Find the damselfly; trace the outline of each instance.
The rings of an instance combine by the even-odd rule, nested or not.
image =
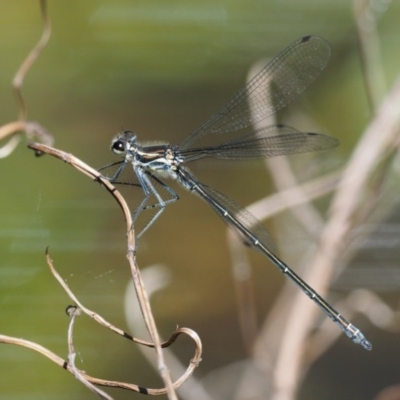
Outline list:
[[[332,137],[316,133],[304,133],[284,125],[278,125],[259,129],[216,146],[200,147],[193,147],[194,143],[204,136],[214,134],[232,133],[249,127],[275,113],[293,100],[311,84],[324,68],[330,58],[330,46],[324,39],[314,36],[306,36],[294,42],[271,61],[241,90],[217,112],[178,145],[165,144],[147,145],[138,143],[133,132],[125,131],[113,139],[111,147],[113,152],[123,157],[121,161],[100,169],[104,170],[112,166],[117,168],[116,173],[108,177],[112,182],[121,183],[121,174],[128,165],[132,166],[137,178],[136,186],[141,186],[144,193],[143,199],[132,215],[134,223],[141,212],[147,209],[156,209],[155,215],[138,235],[139,238],[154,222],[164,210],[167,204],[177,201],[179,196],[166,184],[160,179],[171,177],[187,189],[201,197],[241,238],[245,244],[261,252],[288,277],[334,321],[353,341],[369,351],[372,347],[361,332],[338,312],[271,251],[268,245],[268,233],[258,220],[244,208],[215,190],[199,182],[183,164],[205,158],[213,158],[231,160],[245,160],[329,149],[338,145],[338,141]]]

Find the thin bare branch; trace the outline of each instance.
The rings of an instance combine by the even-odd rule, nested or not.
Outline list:
[[[109,329],[115,333],[128,339],[136,343],[149,347],[154,347],[154,343],[145,341],[141,339],[135,338],[124,331],[114,326],[97,313],[89,309],[82,304],[68,286],[63,278],[59,274],[55,268],[49,254],[48,249],[46,249],[46,261],[52,273],[70,298],[79,308],[79,310],[87,315],[103,326]],[[169,339],[161,344],[162,348],[168,347],[174,342],[180,334],[184,333],[190,336],[194,341],[196,345],[196,352],[193,359],[197,362],[201,362],[202,347],[201,342],[196,333],[188,328],[177,328],[173,333]]]
[[[72,369],[68,362],[46,348],[36,343],[23,339],[0,334],[0,343],[15,345],[31,349],[43,355],[61,367],[74,374]],[[124,389],[144,394],[153,395],[164,395],[168,393],[166,389],[150,389],[124,382],[106,380],[93,377],[80,370],[81,375],[90,382],[100,386]],[[173,384],[175,388],[179,387],[183,382],[182,377]],[[191,360],[192,368],[196,368],[196,361]]]
[[[82,383],[90,390],[96,394],[102,399],[109,400],[114,400],[108,394],[98,388],[87,379],[75,365],[76,353],[75,348],[73,342],[73,329],[76,318],[81,314],[81,310],[75,306],[71,306],[67,308],[67,312],[71,318],[70,323],[68,329],[68,355],[69,365],[75,377]]]
[[[18,109],[18,121],[11,122],[0,127],[0,140],[4,139],[9,136],[12,136],[8,142],[4,146],[0,148],[0,158],[4,158],[11,154],[20,141],[20,136],[14,136],[19,132],[25,132],[30,141],[35,137],[48,145],[54,144],[54,139],[47,130],[37,123],[27,121],[27,111],[24,99],[22,93],[22,88],[25,77],[47,44],[51,35],[51,29],[50,20],[47,11],[47,7],[46,0],[40,0],[42,17],[44,24],[43,32],[39,41],[22,63],[13,79],[12,84],[16,98]]]
[[[22,132],[25,132],[28,139],[32,140],[36,138],[40,140],[43,143],[50,146],[54,143],[54,139],[52,135],[42,126],[39,123],[31,121],[25,121],[19,120],[17,121],[10,122],[0,127],[0,140],[4,139],[11,136],[11,139],[4,146],[0,148],[0,158],[4,158],[11,154],[16,147],[20,141],[20,136],[15,134]],[[36,155],[40,155],[38,152]]]
[[[46,348],[35,343],[23,339],[15,338],[4,335],[0,335],[0,343],[13,344],[29,348],[34,350],[45,356],[74,375],[92,390],[92,384],[110,387],[115,387],[152,395],[157,395],[168,394],[169,392],[166,388],[160,389],[153,389],[141,387],[137,385],[122,382],[112,381],[95,378],[76,368],[74,362],[76,353],[73,344],[72,328],[76,317],[82,312],[87,314],[102,325],[108,328],[122,336],[142,345],[150,347],[154,347],[153,343],[134,338],[120,329],[114,327],[98,314],[89,310],[80,303],[76,297],[68,287],[53,266],[52,262],[47,254],[47,262],[53,274],[72,300],[78,304],[78,306],[69,306],[67,312],[71,317],[71,321],[68,332],[68,345],[69,351],[68,362],[64,360]],[[172,384],[174,389],[178,388],[190,377],[201,362],[202,352],[202,344],[198,335],[192,330],[188,328],[177,328],[166,342],[162,343],[162,347],[167,347],[174,343],[181,334],[188,335],[195,343],[195,353],[188,366],[184,374]],[[103,393],[103,398],[110,399],[107,394]],[[98,389],[95,389],[99,396]]]
[[[170,399],[177,399],[174,387],[169,371],[164,361],[162,350],[162,346],[151,309],[150,303],[146,292],[136,260],[135,239],[130,210],[125,200],[116,188],[96,170],[92,168],[77,158],[72,155],[46,145],[35,143],[31,143],[27,146],[37,152],[45,153],[53,156],[66,162],[87,176],[99,182],[109,191],[119,204],[124,214],[127,225],[128,252],[127,256],[131,269],[134,284],[140,307],[157,355],[158,364],[158,368],[167,389],[167,394]],[[201,358],[191,362],[194,370]]]
[[[337,170],[294,187],[288,188],[273,194],[254,203],[247,207],[248,210],[262,220],[270,218],[275,215],[288,209],[301,204],[305,201],[312,201],[333,192],[337,185],[341,176],[342,170]],[[297,195],[300,190],[305,196],[299,196]]]
[[[114,198],[122,209],[126,222],[128,231],[132,232],[132,238],[134,239],[134,234],[132,228],[132,221],[129,208],[126,202],[120,193],[108,180],[103,178],[99,172],[71,154],[65,152],[44,144],[34,142],[28,144],[28,148],[32,149],[40,153],[48,154],[69,164],[76,169],[93,180],[100,182]],[[134,241],[133,243],[134,248]]]
[[[47,44],[51,35],[51,26],[49,17],[47,11],[47,7],[46,0],[40,0],[41,8],[41,12],[44,25],[42,34],[40,39],[36,45],[31,51],[21,65],[18,70],[13,79],[12,83],[16,97],[19,110],[19,119],[23,121],[27,120],[27,112],[25,102],[21,91],[25,77],[28,72],[31,68]]]

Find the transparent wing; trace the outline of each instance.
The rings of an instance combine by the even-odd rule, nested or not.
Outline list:
[[[260,158],[267,158],[277,156],[304,153],[314,151],[326,150],[337,146],[339,142],[336,138],[318,133],[308,133],[300,132],[291,127],[283,125],[277,125],[264,128],[250,133],[237,139],[212,147],[206,147],[183,151],[180,153],[185,163],[206,157],[211,157],[220,159],[245,160]]]
[[[242,89],[215,114],[202,124],[179,145],[180,149],[187,149],[196,141],[203,136],[210,134],[215,134],[233,132],[243,129],[268,117],[284,107],[292,101],[308,87],[320,74],[326,65],[330,57],[331,51],[329,43],[320,37],[314,36],[306,36],[296,41],[282,51],[270,62]],[[250,98],[252,110],[248,105]]]

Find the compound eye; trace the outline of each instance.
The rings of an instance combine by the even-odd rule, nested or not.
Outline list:
[[[112,142],[111,150],[116,154],[120,155],[124,153],[125,151],[125,146],[123,141],[121,140],[116,140],[113,144]]]

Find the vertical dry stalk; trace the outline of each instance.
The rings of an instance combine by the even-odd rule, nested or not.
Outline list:
[[[353,0],[353,9],[355,25],[357,29],[358,36],[359,52],[368,102],[372,113],[374,112],[385,93],[386,89],[385,79],[381,65],[380,42],[376,27],[376,17],[371,7],[371,2],[366,0]]]
[[[368,181],[377,164],[397,139],[400,116],[400,76],[379,108],[375,117],[365,131],[350,159],[345,169],[331,206],[330,217],[322,233],[319,248],[304,279],[321,294],[326,293],[330,283],[337,272],[335,268],[336,264],[345,248],[352,228],[352,221],[363,205],[363,195],[368,185]],[[277,362],[274,375],[274,393],[271,398],[275,400],[290,400],[294,398],[302,371],[302,360],[304,345],[318,311],[316,307],[310,306],[308,299],[298,293],[294,302],[284,334],[284,338]]]

